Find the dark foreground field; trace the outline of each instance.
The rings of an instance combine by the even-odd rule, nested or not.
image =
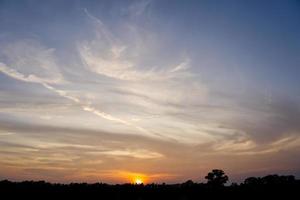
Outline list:
[[[214,177],[206,183],[196,183],[189,181],[179,184],[158,184],[136,185],[132,184],[112,185],[101,183],[90,184],[82,183],[60,184],[52,184],[42,181],[35,181],[13,182],[5,180],[0,182],[0,193],[3,199],[113,199],[111,200],[120,199],[142,200],[169,199],[183,200],[194,199],[278,199],[300,199],[300,180],[296,180],[293,176],[287,176],[269,175],[261,178],[251,177],[246,179],[243,183],[239,184],[223,185],[224,181],[223,182]]]

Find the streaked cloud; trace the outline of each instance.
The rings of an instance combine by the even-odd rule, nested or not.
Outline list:
[[[232,175],[255,174],[269,170],[273,173],[287,169],[299,171],[300,162],[296,157],[299,153],[300,113],[297,60],[295,36],[287,37],[288,43],[280,39],[283,33],[292,27],[268,30],[269,23],[262,26],[248,20],[256,17],[245,11],[241,16],[218,7],[215,17],[208,13],[212,5],[199,2],[194,6],[186,5],[186,11],[179,2],[166,6],[164,2],[146,0],[127,3],[96,2],[92,4],[84,2],[71,6],[65,2],[54,2],[52,7],[45,9],[45,5],[30,6],[30,11],[15,5],[3,5],[7,12],[0,10],[0,14],[6,20],[0,20],[0,159],[0,178],[31,179],[45,179],[53,181],[97,181],[101,180],[113,182],[126,181],[135,176],[145,176],[151,181],[182,181],[193,178],[197,179],[212,168],[219,167]],[[276,21],[280,24],[283,19],[268,15],[270,22]],[[70,8],[70,12],[65,12],[64,6]],[[289,21],[280,25],[295,24]],[[248,24],[255,27],[248,30]],[[258,16],[266,16],[265,11]],[[259,35],[254,30],[262,30]],[[283,16],[289,16],[292,11]],[[242,18],[249,14],[247,19]],[[264,24],[264,20],[258,22]]]
[[[24,40],[8,44],[2,48],[1,53],[2,58],[7,64],[0,62],[0,68],[1,72],[6,74],[14,78],[22,81],[40,83],[59,83],[63,81],[63,77],[59,70],[59,67],[55,59],[54,53],[55,49],[50,48],[46,48],[34,40]]]
[[[137,150],[120,150],[102,151],[96,151],[88,152],[88,154],[97,155],[105,155],[117,157],[117,156],[126,157],[130,157],[144,159],[159,158],[163,157],[163,155],[155,152],[151,152],[147,150],[139,149]]]

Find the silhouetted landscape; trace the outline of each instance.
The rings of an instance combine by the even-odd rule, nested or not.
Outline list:
[[[29,198],[37,198],[41,199],[48,198],[59,198],[63,197],[68,198],[80,198],[84,199],[88,197],[93,197],[93,199],[131,199],[135,200],[166,199],[202,199],[229,198],[233,199],[264,198],[268,199],[272,198],[291,199],[296,199],[300,188],[300,180],[296,180],[294,176],[290,175],[286,176],[273,175],[269,175],[262,177],[252,177],[246,178],[241,184],[231,183],[230,185],[226,184],[229,179],[222,170],[215,169],[206,176],[207,182],[205,183],[196,183],[191,180],[178,184],[131,184],[120,184],[112,185],[104,183],[95,183],[91,184],[83,183],[74,183],[66,184],[50,183],[43,181],[33,181],[13,182],[6,180],[0,181],[0,191],[2,195],[12,198],[16,197]]]
[[[299,200],[300,189],[300,0],[42,0],[0,0],[0,200],[48,199],[155,200],[266,199]]]

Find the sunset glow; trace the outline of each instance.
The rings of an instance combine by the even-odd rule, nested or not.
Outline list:
[[[143,184],[143,180],[140,178],[135,178],[134,183],[138,185]]]
[[[149,181],[149,177],[147,175],[138,173],[127,173],[127,179],[128,179],[130,183],[140,185],[138,184],[143,184]]]
[[[200,0],[195,1],[133,0],[100,0],[48,1],[28,0],[18,1],[0,0],[0,179],[19,180],[45,180],[53,182],[95,182],[139,184],[144,183],[174,183],[192,180],[202,181],[205,173],[215,168],[223,168],[234,183],[248,176],[279,173],[300,175],[300,10],[299,1],[288,0],[271,3],[267,1]]]

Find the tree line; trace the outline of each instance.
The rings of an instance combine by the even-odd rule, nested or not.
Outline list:
[[[130,184],[120,184],[112,185],[104,183],[96,183],[92,184],[82,183],[72,183],[68,184],[50,183],[43,181],[32,181],[14,182],[6,180],[0,181],[0,195],[7,197],[11,199],[15,197],[19,198],[44,199],[52,198],[93,199],[131,199],[135,200],[166,199],[186,200],[193,199],[212,199],[227,198],[236,199],[271,198],[296,199],[300,190],[300,180],[295,179],[292,175],[285,176],[275,175],[269,175],[262,177],[251,177],[247,178],[240,184],[234,183],[228,184],[229,178],[222,169],[214,169],[205,176],[207,183],[197,183],[190,180],[183,183],[175,184],[148,184],[144,185]]]

